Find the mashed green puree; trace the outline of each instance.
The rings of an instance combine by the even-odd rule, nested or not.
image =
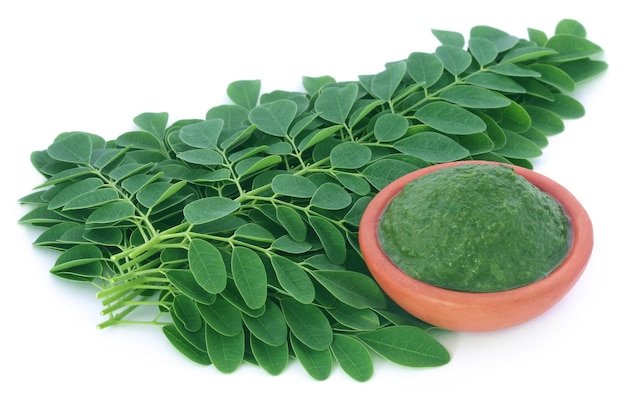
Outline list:
[[[380,221],[379,236],[382,248],[394,263],[412,277],[439,287],[462,291],[489,292],[511,289],[531,283],[548,275],[565,257],[569,248],[569,221],[559,203],[506,166],[468,164],[444,168],[421,177],[406,185],[402,192],[392,200]]]

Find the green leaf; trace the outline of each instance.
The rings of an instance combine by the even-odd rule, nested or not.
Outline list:
[[[275,251],[280,251],[291,254],[300,254],[308,252],[312,248],[311,244],[305,241],[297,241],[288,235],[284,235],[275,240],[271,245],[271,249]]]
[[[243,160],[238,163],[235,167],[235,171],[240,177],[252,174],[271,167],[276,165],[282,162],[283,158],[278,155],[269,155],[264,157],[252,157]]]
[[[222,130],[224,127],[224,120],[220,118],[214,118],[188,125],[187,125],[180,129],[179,136],[180,140],[187,145],[197,148],[210,149],[216,149]]]
[[[355,201],[352,208],[347,212],[343,219],[346,223],[351,224],[354,226],[359,226],[362,216],[367,206],[371,200],[371,197],[362,197]]]
[[[225,299],[221,295],[217,295],[214,302],[208,305],[200,303],[197,305],[200,314],[204,321],[215,331],[225,336],[235,336],[243,331],[243,324],[242,315],[239,309]]]
[[[548,38],[545,32],[536,29],[530,28],[527,29],[530,41],[540,46],[542,46],[547,42]]]
[[[372,310],[368,308],[358,309],[343,303],[337,303],[326,310],[335,320],[346,327],[361,331],[371,331],[377,329],[380,325],[380,321],[377,314]]]
[[[235,81],[228,85],[227,90],[227,95],[234,103],[243,107],[249,110],[254,108],[258,103],[261,87],[261,80],[241,80],[239,81]]]
[[[364,178],[357,174],[346,173],[338,172],[335,176],[338,181],[347,189],[353,192],[358,195],[363,196],[368,195],[371,190],[369,183]]]
[[[224,162],[221,154],[214,150],[210,149],[190,149],[177,154],[177,157],[182,160],[187,162],[199,165],[208,166],[213,166],[221,164]]]
[[[465,82],[472,84],[494,90],[507,93],[525,93],[526,89],[521,85],[512,79],[506,76],[489,72],[478,72],[467,77]]]
[[[312,77],[304,76],[302,79],[303,86],[309,95],[313,95],[317,93],[321,90],[324,85],[329,84],[335,83],[337,81],[333,77],[329,76]]]
[[[366,165],[370,161],[372,154],[371,150],[365,146],[355,142],[344,142],[334,147],[330,154],[330,162],[333,167],[343,169],[357,169]]]
[[[457,138],[459,146],[460,145],[468,151],[471,155],[475,155],[484,153],[492,151],[495,147],[494,143],[488,135],[484,133],[476,133],[478,134],[459,136]]]
[[[332,372],[333,364],[333,357],[329,347],[328,348],[318,351],[307,346],[292,335],[290,338],[290,343],[299,362],[311,377],[317,380],[322,381],[328,378]]]
[[[383,159],[369,165],[363,170],[362,174],[376,189],[380,190],[396,179],[404,175],[416,170],[416,166],[399,160],[389,159]]]
[[[187,342],[200,351],[206,352],[206,334],[205,325],[202,325],[198,331],[190,331],[186,329],[183,323],[176,314],[170,314],[171,318],[176,330]]]
[[[525,66],[510,63],[508,64],[498,64],[490,66],[487,69],[488,71],[507,76],[512,77],[529,77],[536,78],[541,76],[541,74]]]
[[[195,278],[190,270],[176,269],[166,271],[166,276],[173,286],[183,294],[200,303],[207,304],[211,304],[215,302],[216,298],[216,295],[208,292],[198,284]]]
[[[282,373],[285,369],[289,361],[289,349],[288,344],[286,341],[282,344],[276,346],[270,345],[260,340],[253,335],[250,338],[250,349],[258,365],[271,375],[277,375]]]
[[[179,182],[171,183],[159,182],[150,184],[146,186],[136,194],[137,201],[147,208],[151,209],[160,204],[174,195],[188,184],[184,181],[177,181]]]
[[[102,261],[104,258],[102,252],[97,246],[88,244],[74,246],[64,252],[59,256],[50,272],[55,275],[64,279],[79,281],[90,281],[102,275],[103,270]]]
[[[427,131],[410,136],[395,143],[394,148],[406,154],[417,157],[428,162],[439,163],[454,161],[469,157],[469,151],[455,141],[445,135],[434,132]]]
[[[58,161],[80,164],[86,164],[90,162],[92,151],[92,141],[89,134],[81,132],[72,132],[63,134],[60,136],[48,147],[47,152],[50,157]]]
[[[460,107],[445,102],[437,101],[428,104],[421,108],[415,113],[415,117],[424,123],[435,129],[448,134],[455,134],[459,135],[468,134],[472,134],[484,131],[486,128],[484,121],[472,113]]]
[[[73,222],[60,222],[48,228],[38,236],[32,245],[43,247],[47,247],[63,251],[70,247],[70,246],[59,241],[66,232],[70,231],[78,227],[82,227],[81,223]]]
[[[425,331],[416,327],[410,326],[395,326],[393,327],[386,327],[370,332],[359,333],[356,337],[383,357],[395,363],[409,367],[431,367],[444,365],[449,362],[450,358],[449,353],[438,341]]]
[[[342,124],[346,121],[356,100],[358,92],[358,86],[352,82],[341,87],[336,86],[323,88],[315,102],[314,107],[316,112],[324,119],[333,123]]]
[[[99,207],[90,214],[85,223],[92,226],[115,223],[131,218],[135,217],[135,206],[131,202],[125,201],[114,201]]]
[[[474,57],[481,66],[487,65],[493,62],[496,58],[498,54],[498,50],[495,44],[491,41],[485,38],[479,37],[473,37],[475,38],[470,38],[468,43],[470,51]]]
[[[476,38],[478,37],[486,39],[492,42],[496,47],[499,53],[510,49],[518,43],[519,39],[500,30],[492,27],[486,26],[474,26],[470,31],[470,38]]]
[[[201,239],[195,238],[190,241],[188,253],[189,267],[197,283],[209,293],[216,294],[222,291],[226,286],[226,267],[222,256],[218,249],[210,243]]]
[[[348,192],[340,185],[333,183],[324,183],[319,186],[310,201],[310,206],[321,208],[327,210],[339,210],[350,206],[352,202],[352,198]]]
[[[547,40],[545,46],[554,50],[558,53],[547,58],[544,60],[554,63],[560,63],[582,59],[594,56],[599,54],[603,51],[601,47],[583,37],[567,34],[558,34]]]
[[[73,199],[82,195],[96,190],[104,184],[100,178],[92,177],[88,177],[65,187],[50,200],[48,204],[48,209],[57,209],[63,207]]]
[[[454,86],[441,92],[440,98],[460,106],[483,109],[488,108],[499,108],[504,107],[510,104],[510,100],[507,98],[497,93],[482,87],[470,85],[463,85],[461,86]]]
[[[121,229],[117,228],[101,228],[97,229],[85,230],[83,233],[83,238],[88,241],[92,243],[97,245],[110,246],[120,246],[124,238],[124,234],[123,234]]]
[[[280,286],[297,301],[307,304],[312,302],[315,297],[315,288],[310,278],[302,266],[293,260],[276,254],[271,254],[270,259]]]
[[[373,95],[378,98],[385,101],[390,102],[394,93],[398,87],[398,86],[404,77],[406,72],[406,63],[402,62],[398,62],[390,65],[383,71],[373,76],[370,85],[370,90]]]
[[[160,139],[164,138],[168,120],[168,113],[163,112],[159,113],[143,113],[135,117],[133,121],[138,127]]]
[[[532,120],[526,109],[517,103],[512,101],[509,105],[498,110],[499,124],[501,128],[513,131],[518,133],[522,133],[528,130],[532,124]]]
[[[372,278],[361,273],[352,271],[324,270],[311,271],[311,275],[325,288],[339,300],[355,308],[384,308],[386,304],[385,296],[376,283]]]
[[[535,106],[529,105],[523,106],[531,118],[532,126],[539,130],[547,135],[557,134],[563,132],[565,128],[563,120],[555,113],[549,110]]]
[[[270,186],[275,194],[289,196],[299,198],[311,198],[317,189],[317,186],[312,181],[305,177],[288,174],[280,174],[273,178]]]
[[[583,117],[585,114],[585,108],[579,101],[567,95],[561,94],[553,94],[554,99],[551,102],[543,99],[532,99],[528,101],[529,104],[551,111],[555,113],[562,118],[567,119],[574,119]]]
[[[585,27],[577,21],[572,19],[562,19],[557,25],[555,29],[555,34],[567,34],[583,38],[587,35]]]
[[[392,142],[404,136],[409,128],[409,122],[406,117],[396,114],[390,113],[382,116],[377,119],[374,126],[374,132],[376,139],[382,142]]]
[[[278,205],[276,208],[276,217],[280,223],[287,232],[291,238],[297,242],[304,242],[306,239],[308,227],[298,212],[292,208],[282,205]]]
[[[332,353],[342,369],[352,378],[361,382],[365,382],[371,378],[374,370],[372,357],[366,347],[359,341],[352,337],[337,333],[334,337],[331,348]]]
[[[442,61],[434,54],[419,52],[415,52],[410,54],[407,60],[407,72],[416,83],[423,83],[424,88],[428,88],[438,81],[442,75],[444,69]]]
[[[547,47],[529,46],[517,48],[511,50],[504,55],[500,62],[503,63],[517,63],[534,59],[537,59],[558,53],[553,49]]]
[[[179,352],[192,361],[201,365],[209,366],[212,363],[207,353],[198,349],[183,337],[173,324],[168,324],[161,327],[164,334],[169,341]]]
[[[585,59],[563,63],[559,65],[561,69],[577,83],[594,77],[604,72],[608,68],[608,64],[604,61]]]
[[[261,104],[252,109],[249,114],[249,120],[260,130],[266,133],[274,136],[283,137],[287,135],[289,128],[297,113],[298,107],[296,103],[291,100],[284,99],[268,103]]]
[[[159,173],[154,175],[148,174],[138,174],[134,176],[129,177],[121,182],[122,188],[132,195],[137,193],[147,185],[156,181],[164,175],[164,173]]]
[[[242,364],[245,351],[245,336],[243,331],[236,335],[232,336],[224,336],[207,325],[206,328],[206,342],[208,355],[216,369],[223,373],[232,373]]]
[[[163,145],[159,138],[155,137],[154,135],[147,132],[139,131],[131,131],[133,132],[128,132],[121,135],[115,140],[116,145],[120,147],[129,147],[137,149],[154,150],[159,151],[163,149]]]
[[[183,213],[188,222],[193,225],[198,225],[208,223],[229,215],[239,209],[241,203],[226,197],[213,196],[196,200],[186,205],[183,210]]]
[[[256,223],[249,223],[239,227],[235,232],[235,236],[239,238],[243,238],[263,242],[270,242],[275,239],[274,235],[267,229],[261,225]]]
[[[334,126],[325,127],[314,131],[302,139],[298,145],[298,149],[301,151],[304,151],[308,149],[333,135],[343,127],[342,125],[332,125]]]
[[[529,67],[540,73],[542,77],[536,78],[540,81],[553,86],[561,91],[572,92],[575,88],[575,81],[561,69],[551,64],[541,63],[535,63]]]
[[[335,225],[326,219],[316,216],[310,216],[309,221],[314,230],[321,242],[325,252],[329,259],[331,261],[336,264],[341,264],[345,261],[347,249],[346,248],[346,241],[344,236]]]
[[[362,99],[358,101],[354,111],[351,114],[348,121],[348,126],[353,129],[357,124],[363,121],[378,107],[384,104],[385,102],[379,99]]]
[[[265,311],[261,316],[257,317],[243,316],[243,320],[246,326],[254,337],[268,345],[276,347],[284,345],[287,340],[288,330],[283,314],[279,307],[271,301],[268,300]]]
[[[441,60],[445,69],[453,75],[458,76],[468,68],[472,62],[472,58],[470,54],[462,48],[451,46],[439,46],[436,50],[436,54]]]
[[[248,306],[241,295],[234,282],[231,278],[227,278],[227,283],[225,289],[219,294],[233,306],[242,312],[250,316],[254,316],[255,317],[261,315],[265,310],[265,305],[259,308],[253,309]]]
[[[442,45],[446,46],[450,46],[462,48],[465,44],[465,39],[462,34],[457,32],[445,30],[431,29],[431,31],[434,35],[441,43]]]
[[[63,209],[65,211],[92,208],[114,201],[119,200],[119,193],[114,188],[106,187],[104,188],[99,188],[75,197],[65,204]]]
[[[231,269],[234,282],[247,305],[253,309],[259,308],[265,304],[267,296],[267,276],[264,265],[258,254],[254,251],[246,247],[234,247],[232,252],[231,265]]]
[[[199,312],[194,301],[189,297],[183,294],[175,295],[172,305],[173,312],[183,324],[188,331],[195,332],[199,331],[204,324]]]
[[[496,151],[501,155],[507,158],[524,159],[535,158],[542,155],[541,149],[535,143],[519,134],[511,131],[505,130],[506,142],[504,146]]]
[[[285,320],[292,334],[305,345],[310,348],[319,351],[329,348],[333,339],[333,331],[328,320],[322,311],[317,306],[310,304],[304,304],[290,298],[282,298],[280,301]]]

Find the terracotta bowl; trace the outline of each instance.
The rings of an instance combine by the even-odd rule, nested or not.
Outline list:
[[[495,163],[482,161],[461,161],[430,166],[413,172],[394,181],[377,194],[364,211],[359,230],[359,244],[369,270],[384,292],[401,307],[414,316],[430,324],[453,331],[474,332],[497,330],[521,324],[545,312],[563,298],[579,279],[589,261],[593,246],[593,233],[591,221],[585,209],[567,189],[543,175],[521,167],[511,166],[516,172],[560,202],[572,223],[572,244],[568,256],[552,273],[543,279],[522,287],[510,290],[486,293],[463,292],[444,289],[413,279],[393,264],[381,248],[378,238],[379,219],[389,203],[403,188],[407,183],[441,168],[470,163]]]

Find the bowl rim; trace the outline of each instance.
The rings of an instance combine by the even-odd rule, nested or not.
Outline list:
[[[408,300],[416,295],[445,304],[452,308],[462,308],[466,305],[473,305],[479,308],[491,308],[498,305],[518,304],[535,297],[542,296],[546,305],[523,319],[525,321],[547,310],[564,296],[581,276],[589,260],[593,246],[593,231],[590,217],[578,200],[564,187],[546,176],[526,168],[506,163],[490,161],[469,160],[451,162],[428,166],[405,175],[393,181],[374,196],[363,213],[358,232],[359,245],[368,269],[384,291],[403,308],[407,309]],[[494,292],[467,292],[447,289],[435,286],[411,277],[400,269],[387,257],[378,240],[378,228],[380,218],[393,198],[411,181],[437,170],[465,164],[487,164],[502,165],[510,167],[537,187],[557,200],[562,206],[570,220],[571,228],[571,244],[569,252],[560,265],[544,278],[527,285],[513,289]],[[429,323],[443,327],[452,326],[445,319],[431,316],[426,312],[420,318]],[[492,318],[489,328],[513,326],[519,323],[512,319],[507,322],[497,323],[498,318]],[[552,294],[554,288],[561,289],[560,293]],[[490,317],[484,317],[488,322]],[[468,330],[473,330],[471,324]]]

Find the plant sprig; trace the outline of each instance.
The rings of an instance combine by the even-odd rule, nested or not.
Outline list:
[[[441,43],[434,53],[413,52],[404,60],[388,63],[379,74],[359,76],[357,81],[337,82],[330,76],[303,78],[304,92],[278,91],[261,94],[260,80],[236,81],[226,89],[232,103],[211,108],[204,118],[169,122],[167,113],[143,113],[134,119],[137,129],[110,141],[88,132],[62,132],[46,150],[33,152],[31,161],[46,180],[20,202],[34,206],[20,221],[44,229],[34,244],[61,252],[51,271],[57,277],[96,285],[106,319],[99,327],[130,323],[158,325],[177,350],[201,365],[213,364],[221,372],[233,372],[246,360],[274,375],[282,372],[291,358],[296,358],[314,379],[327,379],[335,362],[350,376],[362,382],[373,376],[372,352],[401,365],[419,367],[444,365],[451,359],[447,351],[432,335],[431,326],[408,315],[389,300],[369,275],[358,248],[357,231],[362,212],[374,194],[396,178],[427,165],[465,159],[503,161],[532,168],[530,160],[541,155],[550,135],[564,131],[563,119],[582,117],[585,108],[570,95],[578,82],[600,74],[608,66],[594,58],[602,49],[587,39],[584,27],[574,20],[562,20],[552,37],[531,28],[527,40],[484,25],[472,28],[468,42],[457,32],[432,30]]]

